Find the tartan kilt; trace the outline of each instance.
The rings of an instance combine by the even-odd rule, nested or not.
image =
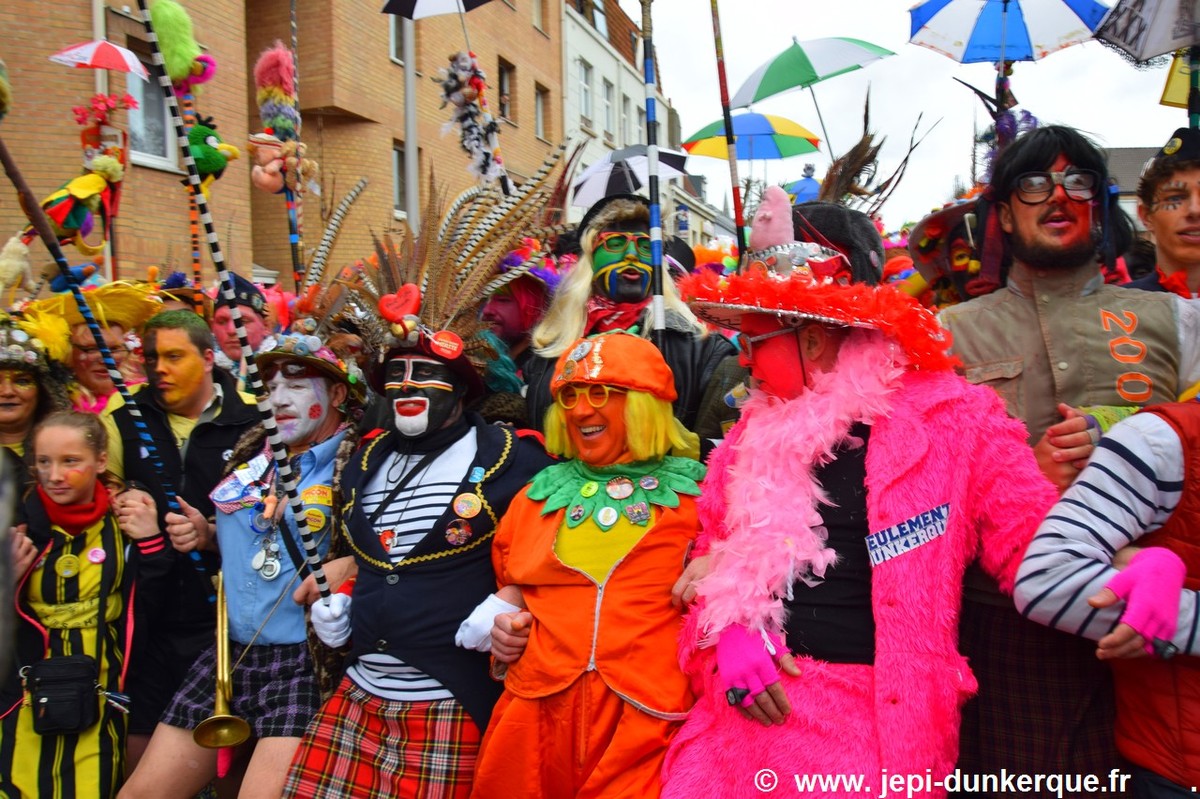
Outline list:
[[[345,676],[339,688],[312,721],[293,759],[283,797],[408,797],[412,799],[465,799],[469,796],[482,733],[456,699],[412,702],[389,701],[372,695]]]
[[[979,683],[979,693],[963,707],[958,765],[964,773],[999,773],[1001,769],[1020,774],[1097,774],[1104,780],[1111,769],[1122,767],[1113,732],[1115,705],[1110,667],[1095,657],[1095,642],[1045,627],[1025,618],[1014,608],[964,600],[960,620],[960,651],[967,657]],[[1045,791],[1028,795],[1048,799],[1055,794]]]
[[[255,737],[300,737],[321,705],[306,644],[266,645],[245,646],[231,641],[230,660],[232,664],[230,713],[248,722]],[[162,723],[192,731],[214,712],[216,685],[215,643],[199,656],[162,717]]]

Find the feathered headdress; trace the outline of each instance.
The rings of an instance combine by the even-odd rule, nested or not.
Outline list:
[[[468,188],[445,209],[446,197],[430,176],[429,199],[421,218],[429,220],[418,237],[406,226],[398,244],[389,235],[375,241],[375,253],[343,274],[341,281],[353,292],[356,306],[376,319],[376,327],[385,332],[368,380],[381,389],[384,362],[398,353],[415,350],[445,362],[466,381],[468,402],[484,391],[479,369],[494,352],[481,334],[488,327],[479,319],[479,310],[487,296],[523,272],[500,273],[504,256],[518,246],[523,236],[547,237],[562,232],[556,228],[546,229],[538,226],[553,193],[554,180],[564,149],[560,146],[531,178],[507,196],[492,186]]]

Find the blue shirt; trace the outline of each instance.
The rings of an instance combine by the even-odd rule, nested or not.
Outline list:
[[[252,529],[251,521],[257,512],[251,506],[225,513],[218,507],[216,521],[217,536],[224,575],[231,640],[247,645],[253,637],[255,645],[294,644],[306,641],[305,612],[289,598],[297,586],[296,569],[281,537],[288,534],[295,543],[297,552],[304,554],[304,547],[296,532],[290,509],[285,510],[277,531],[279,574],[274,580],[264,580],[252,566],[253,557],[262,550],[263,535]],[[334,456],[346,432],[341,432],[301,454],[296,460],[301,476],[298,488],[303,502],[308,528],[318,541],[318,550],[322,556],[328,551],[331,523]],[[274,480],[275,468],[270,455],[260,454],[220,482],[210,496],[217,504],[240,500],[250,505],[268,493]],[[280,501],[286,503],[288,498],[281,492]]]

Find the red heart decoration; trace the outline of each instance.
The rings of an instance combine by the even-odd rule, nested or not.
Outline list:
[[[388,322],[397,323],[402,322],[405,316],[417,314],[420,309],[421,297],[419,288],[414,284],[405,284],[395,293],[381,297],[379,303],[379,312]]]

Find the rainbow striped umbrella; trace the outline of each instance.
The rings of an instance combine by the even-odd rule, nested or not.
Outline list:
[[[780,116],[752,113],[742,113],[732,117],[733,132],[736,139],[736,152],[738,160],[763,160],[780,159],[819,151],[819,138],[810,130],[793,121]],[[726,159],[728,154],[724,120],[717,120],[691,136],[681,145],[689,154]]]

